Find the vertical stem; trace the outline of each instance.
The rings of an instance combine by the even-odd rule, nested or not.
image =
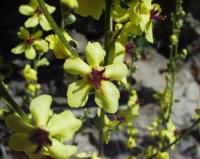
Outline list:
[[[65,28],[64,15],[64,8],[62,4],[63,3],[60,3],[61,17],[61,22],[60,27],[63,32]]]
[[[104,136],[103,132],[104,126],[104,115],[105,115],[103,110],[102,108],[100,114],[101,122],[102,126],[101,124],[102,129],[100,130],[99,131],[99,154],[102,158],[104,154]]]
[[[106,0],[106,4],[105,15],[105,23],[104,30],[105,34],[104,43],[104,47],[106,52],[105,63],[104,61],[105,65],[108,64],[109,58],[110,45],[111,31],[112,30],[111,26],[112,28],[111,23],[112,25],[111,20],[111,16],[112,4],[112,0]]]
[[[112,4],[112,0],[105,0],[106,7],[105,10],[105,21],[104,30],[105,34],[104,41],[104,48],[106,52],[106,56],[105,58],[104,65],[107,65],[109,60],[110,41],[111,35],[111,23],[112,25],[111,20],[111,12]],[[102,129],[100,130],[99,131],[99,153],[101,157],[103,156],[104,152],[104,141],[103,137],[104,137],[103,131],[104,127],[104,121],[105,113],[103,109],[101,109],[101,113],[100,116],[102,127],[101,125]]]

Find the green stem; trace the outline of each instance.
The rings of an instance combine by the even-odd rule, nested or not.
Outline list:
[[[45,5],[45,4],[44,0],[37,0],[39,6],[47,20],[56,34],[61,41],[65,46],[72,54],[72,56],[78,56],[76,50],[69,44],[67,40],[64,36],[62,31],[60,30],[55,21],[51,15],[48,11]]]
[[[194,128],[200,123],[200,118],[199,118],[187,129],[188,130],[184,132],[186,133],[184,133],[171,143],[163,148],[159,151],[146,159],[153,159],[155,157],[157,157],[155,156],[159,153],[158,152],[162,152],[166,151],[171,147],[181,140],[183,138],[189,134],[193,129]]]
[[[104,62],[106,66],[108,64],[109,58],[110,44],[111,34],[112,28],[111,23],[112,25],[111,14],[112,4],[112,0],[106,0],[106,4],[105,15],[105,23],[104,30],[105,34],[104,41],[104,46],[106,53],[105,62]]]
[[[103,128],[99,130],[99,154],[102,158],[104,154],[104,136],[103,132],[104,126],[104,118],[105,114],[102,108],[100,114],[101,124],[101,128]]]
[[[60,3],[61,17],[61,22],[60,27],[63,32],[65,28],[64,16],[65,18],[64,13],[64,5],[63,7],[62,3]]]
[[[0,96],[9,104],[9,108],[10,108],[23,118],[26,120],[28,120],[28,119],[25,113],[24,112],[12,97],[8,92],[8,91],[5,87],[5,86],[1,80],[0,83]]]

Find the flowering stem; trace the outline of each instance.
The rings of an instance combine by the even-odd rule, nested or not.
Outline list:
[[[23,118],[23,119],[28,120],[27,116],[24,112],[12,97],[9,93],[4,84],[1,80],[0,82],[0,97],[4,99],[8,104],[9,108],[13,110],[14,111]]]
[[[37,0],[39,6],[47,20],[54,31],[58,37],[69,51],[71,52],[73,56],[77,56],[77,53],[75,49],[69,44],[67,40],[64,36],[62,32],[57,25],[55,21],[47,9],[45,5],[45,4],[44,0]]]
[[[200,123],[200,118],[199,118],[185,131],[186,132],[181,135],[175,140],[168,145],[161,149],[160,152],[163,152],[167,150],[178,142],[183,138],[189,134],[193,129],[194,128]],[[156,155],[157,155],[159,151],[158,152],[147,158],[148,159],[154,159],[152,158],[156,157]]]
[[[112,28],[111,21],[112,21],[111,18],[112,1],[113,0],[106,0],[106,4],[105,15],[105,23],[104,30],[105,34],[104,41],[104,46],[106,53],[105,62],[104,62],[106,66],[108,64],[109,58],[110,42]]]

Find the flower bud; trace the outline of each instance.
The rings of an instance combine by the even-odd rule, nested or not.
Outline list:
[[[66,7],[74,9],[78,7],[78,5],[77,0],[61,0],[61,4],[62,2]]]

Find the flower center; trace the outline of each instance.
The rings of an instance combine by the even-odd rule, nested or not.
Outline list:
[[[166,16],[159,15],[159,10],[158,10],[155,8],[153,8],[150,13],[150,18],[156,20],[165,20],[166,18]]]
[[[33,37],[29,37],[29,38],[25,40],[25,42],[27,45],[31,45],[34,41],[35,39]]]
[[[133,55],[134,51],[133,49],[136,47],[135,44],[131,43],[127,43],[129,44],[126,44],[125,50],[126,48],[126,53],[129,55]]]
[[[95,88],[99,89],[101,84],[101,81],[104,80],[110,80],[108,78],[104,77],[104,74],[103,74],[105,71],[105,69],[101,70],[92,69],[92,71],[89,78],[89,82],[93,85],[95,86]]]
[[[34,153],[38,153],[42,148],[43,146],[49,144],[47,145],[51,145],[52,143],[50,139],[49,138],[49,132],[43,129],[37,128],[39,129],[34,130],[29,137],[29,140],[33,143],[37,145],[36,149],[35,149]]]
[[[35,11],[35,12],[37,15],[38,16],[42,14],[42,11],[38,6]]]

